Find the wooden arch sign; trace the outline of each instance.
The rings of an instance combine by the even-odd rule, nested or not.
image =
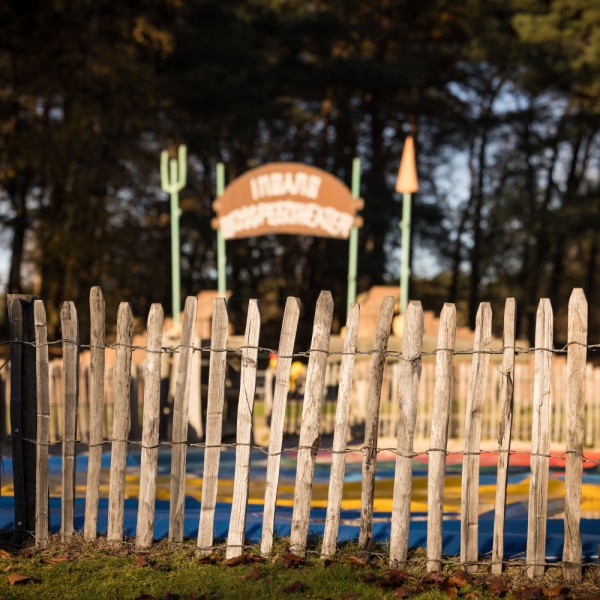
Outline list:
[[[362,206],[362,200],[354,198],[347,186],[334,176],[318,168],[295,162],[269,163],[251,170],[236,179],[226,187],[223,193],[212,205],[218,217],[213,222],[213,228],[221,230],[222,237],[226,240],[273,234],[294,234],[343,239],[348,239],[352,228],[361,226],[361,219],[356,217],[356,213]]]

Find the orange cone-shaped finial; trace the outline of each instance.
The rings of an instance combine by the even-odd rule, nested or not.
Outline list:
[[[396,191],[402,193],[414,193],[418,191],[418,181],[416,167],[413,136],[408,136],[405,142],[402,155],[396,186]]]

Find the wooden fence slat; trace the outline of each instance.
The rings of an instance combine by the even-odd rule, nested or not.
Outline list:
[[[370,364],[369,381],[362,467],[361,510],[359,541],[359,548],[365,549],[372,539],[372,526],[374,494],[380,407],[383,375],[385,363],[385,355],[391,331],[395,301],[395,297],[387,296],[383,301],[378,318]]]
[[[22,373],[23,341],[24,337],[22,305],[18,300],[8,297],[9,334],[11,342],[11,380],[10,413],[12,444],[14,511],[15,542],[20,545],[23,541],[25,532],[25,508],[26,504],[24,474],[23,455],[22,424]]]
[[[508,467],[511,443],[513,414],[515,363],[515,318],[516,308],[514,298],[508,298],[505,303],[503,341],[503,359],[501,375],[501,393],[500,397],[501,409],[498,443],[498,459],[492,555],[492,573],[500,574],[503,568],[504,552],[504,538]]]
[[[119,307],[117,319],[116,357],[115,376],[115,392],[110,473],[107,541],[112,545],[120,545],[123,538],[125,481],[126,473],[126,460],[130,422],[130,399],[131,363],[133,335],[133,315],[129,303],[122,302]]]
[[[317,300],[309,360],[307,372],[297,459],[297,468],[290,540],[290,552],[304,557],[308,532],[315,460],[320,442],[319,429],[322,396],[329,346],[334,305],[331,293],[323,290]]]
[[[75,489],[77,425],[79,374],[79,330],[77,313],[74,302],[65,302],[61,310],[61,327],[63,342],[63,371],[64,393],[64,437],[62,447],[62,492],[61,515],[61,536],[62,542],[72,536],[74,531],[74,511]]]
[[[421,353],[424,330],[424,318],[421,302],[411,301],[408,306],[405,317],[402,356],[398,366],[399,370],[398,390],[400,411],[397,434],[397,451],[393,497],[390,545],[390,568],[396,568],[407,560],[412,482],[413,445],[416,422],[418,394],[422,367]]]
[[[263,523],[261,545],[261,554],[265,556],[269,555],[272,548],[274,528],[274,519],[279,477],[279,471],[287,398],[289,389],[292,358],[301,305],[299,298],[289,297],[286,302],[278,350],[278,360],[275,381],[275,389],[273,395],[271,409],[270,437],[267,461],[265,492],[263,511]]]
[[[42,301],[36,300],[34,304],[34,310],[36,341],[37,398],[37,422],[36,489],[36,508],[35,543],[40,548],[46,548],[48,543],[49,521],[49,499],[48,460],[50,415],[49,398],[49,368],[46,312]]]
[[[218,473],[220,458],[226,369],[228,322],[225,300],[221,298],[216,298],[213,303],[213,311],[207,406],[205,447],[201,507],[197,545],[201,554],[209,553],[213,544],[214,520],[216,504],[218,481]]]
[[[170,493],[169,540],[178,543],[183,542],[184,522],[185,480],[189,406],[189,397],[192,368],[193,346],[196,324],[198,298],[190,296],[186,299],[179,353],[177,376],[173,408],[172,431],[172,451]]]
[[[539,304],[536,317],[535,349],[535,371],[534,375],[531,473],[529,496],[526,561],[529,566],[528,575],[532,578],[542,575],[544,571],[546,538],[547,503],[548,487],[550,434],[552,365],[553,323],[553,312],[549,299],[542,299]]]
[[[565,502],[564,525],[565,536],[563,554],[563,576],[568,583],[582,583],[582,544],[580,530],[583,459],[583,442],[585,395],[585,375],[588,328],[588,304],[582,289],[578,288],[573,290],[569,303],[567,364],[566,415],[566,433]]]
[[[255,397],[257,364],[260,327],[260,316],[257,300],[250,300],[241,362],[240,387],[237,419],[236,442],[236,462],[231,512],[226,553],[226,558],[232,558],[242,554],[245,537],[246,516],[249,488],[251,462],[252,418]]]
[[[140,475],[139,506],[136,533],[136,548],[149,548],[152,544],[155,514],[156,478],[157,474],[160,410],[160,384],[162,349],[162,335],[164,319],[163,307],[159,304],[152,304],[149,312],[147,328],[147,349],[144,382],[143,424]]]
[[[360,305],[352,304],[348,313],[340,372],[333,444],[333,450],[324,533],[321,552],[322,557],[329,557],[335,554],[338,536],[346,457],[350,404],[352,389],[353,377],[360,313]]]
[[[471,376],[467,400],[465,423],[465,441],[462,474],[461,517],[461,544],[460,559],[462,563],[476,562],[478,558],[479,481],[479,473],[482,420],[489,366],[491,339],[491,329],[492,313],[490,304],[483,301],[480,305],[477,313]],[[476,566],[467,564],[465,568],[467,572],[477,570]]]
[[[100,287],[96,286],[91,288],[89,301],[90,307],[90,364],[89,368],[90,378],[90,417],[88,467],[86,491],[84,532],[84,539],[88,541],[96,539],[97,532],[98,503],[100,479],[103,433],[104,387],[105,367],[105,302],[103,293]]]
[[[428,483],[427,565],[428,572],[441,570],[444,483],[445,477],[445,464],[448,436],[448,429],[452,391],[452,367],[456,333],[456,310],[454,305],[446,303],[441,311],[438,337],[436,361],[433,414],[432,413],[429,458]]]

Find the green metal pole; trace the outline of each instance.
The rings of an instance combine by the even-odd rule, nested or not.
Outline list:
[[[226,298],[226,251],[225,242],[220,228],[217,231],[217,257],[218,279],[218,291],[219,297]],[[225,172],[223,163],[219,162],[217,165],[216,178],[216,186],[217,198],[223,194],[225,186]]]
[[[402,245],[401,249],[402,255],[401,277],[400,286],[401,290],[400,297],[400,311],[403,316],[406,312],[409,296],[410,259],[411,212],[411,193],[403,193],[403,209],[402,220],[400,224],[402,235]]]
[[[349,243],[349,264],[348,279],[347,302],[347,311],[349,311],[350,307],[356,300],[357,254],[358,256],[358,228],[352,227],[350,232]],[[352,165],[352,194],[357,200],[360,196],[360,158],[354,158]]]
[[[181,212],[179,205],[179,191],[185,187],[187,174],[187,150],[185,145],[180,145],[178,151],[178,158],[169,160],[168,151],[163,151],[161,155],[161,186],[164,191],[170,194],[171,238],[172,272],[172,306],[174,327],[178,329],[181,309],[180,274],[180,246],[179,223]]]

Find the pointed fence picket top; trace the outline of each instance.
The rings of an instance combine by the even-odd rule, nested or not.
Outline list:
[[[84,539],[89,541],[97,538],[98,503],[100,480],[103,432],[104,387],[105,369],[105,301],[101,288],[96,286],[91,289],[90,294],[90,376],[90,422],[88,467],[86,492],[84,532]]]
[[[319,421],[321,410],[322,394],[325,378],[334,306],[331,293],[323,290],[319,296],[316,307],[307,373],[297,460],[297,468],[290,540],[290,551],[300,556],[305,556],[308,531],[315,459],[320,444]]]
[[[159,445],[160,397],[160,385],[162,346],[162,339],[164,319],[163,307],[159,304],[152,304],[149,313],[147,327],[147,351],[146,356],[141,459],[140,470],[140,483],[138,515],[136,533],[136,547],[142,549],[152,546],[155,513],[156,483]]]
[[[515,361],[515,302],[514,298],[508,298],[505,304],[504,319],[501,397],[502,406],[500,422],[496,492],[491,573],[498,574],[502,572],[504,556],[504,536],[508,467],[511,444],[513,413]]]
[[[323,558],[329,557],[335,554],[339,529],[340,514],[343,490],[349,419],[349,415],[353,378],[354,365],[357,343],[360,312],[359,304],[352,304],[348,313],[340,372],[333,444],[332,460],[325,526],[321,552]]]
[[[36,546],[43,549],[47,547],[49,530],[49,498],[48,457],[50,416],[49,393],[49,368],[46,312],[42,301],[35,300],[34,307],[37,383],[37,443],[36,466],[36,501],[35,538]]]
[[[528,575],[532,579],[544,573],[545,556],[549,466],[551,402],[552,386],[553,315],[552,307],[548,299],[542,299],[539,304],[536,317],[535,346],[535,368],[534,373],[531,471],[531,479],[529,493],[526,561],[529,566]]]
[[[226,552],[226,558],[233,558],[242,554],[245,537],[246,514],[248,499],[251,459],[252,427],[252,418],[255,396],[258,349],[260,326],[260,317],[257,300],[250,300],[248,311],[244,342],[244,348],[242,352],[239,398],[237,420],[236,451],[236,462],[230,521]]]
[[[564,525],[565,537],[563,553],[563,574],[567,582],[577,584],[582,582],[582,544],[580,531],[583,460],[583,444],[585,397],[587,339],[588,331],[588,304],[582,289],[574,289],[570,298],[568,310],[567,388],[566,401],[566,432],[567,436],[565,478],[565,504]]]
[[[263,523],[261,545],[261,554],[266,557],[272,550],[275,510],[279,478],[279,474],[287,398],[289,387],[292,358],[301,305],[299,298],[288,297],[286,302],[278,351],[278,359],[270,427],[270,434],[266,473],[265,494],[263,509]]]
[[[76,308],[74,302],[65,302],[61,310],[61,326],[63,342],[64,403],[64,437],[62,447],[62,472],[61,533],[62,542],[74,534],[74,512],[76,461],[77,417],[79,374],[79,328]]]
[[[383,376],[385,364],[385,352],[387,348],[392,324],[395,302],[395,298],[389,296],[384,298],[380,311],[377,323],[369,374],[369,386],[365,424],[365,430],[362,472],[361,503],[361,513],[359,539],[359,548],[365,549],[371,540],[372,531],[374,494],[380,407]]]
[[[456,310],[454,304],[444,304],[440,317],[436,361],[433,413],[431,424],[431,433],[429,455],[428,484],[427,564],[427,572],[441,571],[444,485],[445,475],[445,462],[448,438],[448,430],[452,393],[452,367],[456,333]]]
[[[120,545],[123,539],[124,507],[126,468],[126,460],[130,422],[130,392],[133,331],[133,315],[129,304],[124,302],[119,305],[117,320],[116,355],[115,378],[115,397],[111,454],[109,494],[108,525],[107,540],[112,545]]]
[[[228,317],[224,298],[216,298],[213,303],[212,329],[209,374],[204,462],[201,507],[197,545],[200,554],[210,553],[213,543],[214,522],[218,483],[218,471],[219,467],[222,435],[222,426],[226,369],[227,349]]]
[[[397,451],[394,486],[390,543],[390,568],[397,568],[407,560],[412,484],[413,444],[416,422],[418,396],[422,365],[421,355],[424,330],[424,317],[421,302],[410,301],[405,315],[402,354],[399,365],[398,390],[400,412],[397,433]]]
[[[170,499],[169,540],[179,543],[183,542],[184,518],[185,483],[189,405],[189,396],[192,368],[194,334],[196,329],[197,308],[198,302],[196,297],[187,297],[185,304],[183,325],[181,339],[179,346],[179,356],[176,387],[173,408],[172,433],[172,455],[171,466]]]
[[[478,543],[480,448],[482,420],[489,366],[491,339],[492,310],[489,303],[481,303],[477,312],[470,385],[467,400],[465,423],[465,441],[462,474],[461,519],[461,542],[460,559],[462,563],[468,563],[465,567],[467,572],[476,570],[476,566],[468,564],[478,561]]]

